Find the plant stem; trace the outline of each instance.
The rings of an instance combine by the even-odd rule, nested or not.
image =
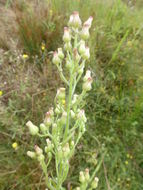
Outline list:
[[[64,136],[64,141],[66,139],[68,134],[70,121],[70,110],[71,106],[72,94],[73,80],[73,75],[72,77],[73,74],[71,70],[70,75],[70,79],[69,84],[70,82],[69,87],[69,95],[68,100],[67,115],[67,119],[65,131]]]

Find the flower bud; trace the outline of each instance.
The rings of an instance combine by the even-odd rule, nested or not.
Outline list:
[[[89,172],[89,169],[87,167],[85,170],[85,178],[88,182],[90,178]]]
[[[72,48],[71,42],[67,42],[66,44],[65,42],[64,48],[66,51],[70,51]]]
[[[74,14],[70,15],[70,20],[69,18],[68,26],[72,26],[73,24],[73,15]]]
[[[72,62],[68,60],[66,62],[66,68],[71,69],[72,67]]]
[[[73,96],[72,104],[75,104],[77,101],[79,95],[75,94]]]
[[[85,45],[85,41],[81,40],[79,48],[79,52],[81,55],[85,53],[86,50]]]
[[[67,144],[63,147],[62,151],[63,149],[63,154],[66,158],[68,156],[70,152],[69,143],[65,143]]]
[[[64,111],[61,117],[60,121],[61,125],[64,125],[66,122],[67,114],[68,113]]]
[[[43,150],[37,145],[35,145],[34,148],[37,155],[41,155],[43,152]]]
[[[53,59],[52,60],[55,65],[58,65],[61,61],[59,57],[57,52],[55,51],[53,55]]]
[[[27,151],[27,155],[31,158],[34,159],[32,158],[36,158],[36,153],[31,151]]]
[[[26,124],[26,127],[27,125],[32,136],[33,135],[37,135],[39,131],[39,128],[36,126],[30,121],[29,120]]]
[[[70,42],[71,38],[70,32],[68,27],[64,27],[64,30],[63,41],[66,43]]]
[[[80,34],[80,35],[83,40],[87,40],[89,37],[89,25],[84,25]]]
[[[58,114],[62,113],[61,112],[60,105],[57,105],[55,109],[55,113]]]
[[[40,154],[38,157],[38,161],[40,162],[44,160],[45,158],[43,154]]]
[[[78,52],[76,48],[73,50],[74,56],[74,58],[77,63],[80,61],[81,57]]]
[[[44,123],[48,128],[52,123],[52,119],[51,112],[49,110],[46,114],[44,121]]]
[[[91,187],[95,189],[97,188],[99,179],[98,179],[96,176],[91,184]]]
[[[93,79],[91,77],[89,78],[88,79],[86,82],[84,82],[82,87],[84,91],[90,91],[92,88],[92,83]]]
[[[83,110],[84,109],[80,110],[77,116],[77,118],[78,118],[84,122],[87,122],[87,119],[85,115],[85,111]]]
[[[58,155],[59,159],[61,159],[63,155],[62,147],[60,145],[58,148]]]
[[[57,91],[56,97],[61,100],[61,99],[65,99],[65,88],[59,88]]]
[[[91,71],[89,70],[87,70],[85,75],[83,79],[84,83],[85,82],[90,78],[91,78]]]
[[[84,60],[85,59],[86,60],[90,58],[90,54],[89,47],[87,47],[85,48],[85,52],[82,56]]]
[[[52,135],[55,135],[57,132],[57,124],[55,122],[52,127]]]
[[[84,171],[83,173],[81,170],[79,177],[79,181],[82,183],[86,182],[85,181]]]
[[[71,118],[75,118],[75,112],[74,114],[73,110],[70,111],[71,114]]]
[[[84,65],[80,65],[79,69],[78,70],[78,74],[82,74],[84,70]]]
[[[64,54],[63,53],[62,48],[58,48],[58,56],[61,60],[62,59],[64,58]]]
[[[71,141],[70,146],[71,150],[73,148],[75,144],[74,141]]]
[[[92,23],[93,19],[93,18],[94,17],[90,16],[87,21],[85,21],[83,25],[88,25],[89,28],[91,28]]]
[[[76,10],[74,13],[73,11],[73,15],[70,20],[71,26],[76,27],[74,28],[79,28],[80,27],[82,23],[80,17],[79,18],[79,14]]]
[[[40,129],[43,134],[45,134],[47,130],[47,128],[44,123],[41,123],[40,125]]]
[[[48,159],[51,159],[52,157],[52,153],[50,152],[48,152]]]
[[[80,190],[80,187],[77,187],[76,190]]]

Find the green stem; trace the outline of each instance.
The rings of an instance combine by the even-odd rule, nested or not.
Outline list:
[[[71,106],[72,94],[73,80],[72,72],[71,70],[70,77],[70,81],[68,82],[70,82],[69,86],[70,84],[69,89],[69,95],[68,100],[67,115],[67,119],[65,131],[64,135],[64,139],[66,139],[68,134],[70,121],[70,110]]]

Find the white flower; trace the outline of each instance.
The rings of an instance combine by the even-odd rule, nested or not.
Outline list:
[[[64,31],[63,40],[65,43],[70,42],[71,38],[70,32],[68,27],[64,27]]]
[[[90,91],[92,89],[92,85],[93,79],[91,77],[89,78],[88,79],[86,82],[84,82],[82,87],[84,91]]]

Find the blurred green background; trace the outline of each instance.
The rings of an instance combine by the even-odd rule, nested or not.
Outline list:
[[[71,161],[71,169],[68,178],[65,183],[65,187],[70,186],[70,190],[78,181],[78,177],[79,171],[89,167],[92,172],[101,159],[103,154],[106,153],[101,166],[97,174],[100,180],[98,190],[143,190],[143,184],[143,121],[143,57],[142,53],[143,49],[143,0],[137,0],[50,0],[6,0],[0,1],[0,111],[0,190],[38,190],[45,189],[43,176],[39,165],[27,157],[26,153],[29,148],[34,146],[39,140],[31,137],[28,133],[25,123],[29,120],[33,121],[38,125],[42,120],[45,113],[52,104],[57,88],[62,84],[56,69],[51,62],[51,51],[62,45],[63,28],[66,24],[70,15],[74,10],[79,11],[81,19],[85,20],[91,15],[94,17],[89,44],[91,51],[91,58],[86,67],[91,69],[94,80],[92,90],[89,94],[85,107],[88,119],[87,126],[87,130],[78,147],[76,153]],[[18,145],[17,150],[11,146],[15,141]]]

